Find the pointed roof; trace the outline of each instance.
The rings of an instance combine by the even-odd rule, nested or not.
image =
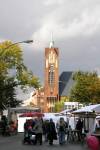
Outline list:
[[[53,48],[54,47],[53,34],[51,34],[51,40],[49,46],[49,48]]]
[[[73,72],[72,71],[68,71],[66,72],[62,72],[59,78],[59,96],[69,96],[70,91],[72,87],[75,82],[72,77],[73,76]]]

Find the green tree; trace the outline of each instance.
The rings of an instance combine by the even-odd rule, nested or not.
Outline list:
[[[33,73],[29,70],[27,68],[24,64],[23,62],[22,51],[21,47],[17,44],[18,45],[13,45],[11,44],[14,44],[10,41],[6,41],[0,44],[0,75],[5,77],[9,76],[9,71],[11,70],[15,70],[16,74],[16,77],[15,75],[17,82],[18,80],[18,84],[23,85],[29,85],[33,86],[32,85],[37,88],[40,86],[39,79],[35,76],[33,76]],[[9,46],[11,45],[12,45],[13,46]]]
[[[12,107],[16,106],[20,103],[16,98],[15,87],[19,85],[21,85],[22,88],[27,85],[30,86],[32,86],[36,88],[40,87],[40,83],[38,78],[35,76],[33,74],[30,70],[29,71],[25,65],[24,66],[22,55],[22,51],[21,47],[17,44],[18,45],[14,45],[11,41],[6,41],[2,43],[0,43],[0,109],[3,110],[5,106],[6,107],[10,106]],[[16,74],[12,75],[12,71],[16,72],[14,73]]]
[[[0,110],[2,111],[4,109],[10,107],[8,106],[12,107],[16,107],[17,106],[22,102],[16,99],[16,95],[15,91],[16,83],[14,80],[14,78],[7,78],[4,80],[0,80],[0,85],[3,85],[1,86],[0,87],[0,93],[1,91],[0,98]]]
[[[100,100],[100,80],[96,73],[95,72],[91,73],[90,72],[86,72],[78,71],[80,72],[76,72],[73,76],[73,78],[75,82],[74,86],[73,86],[71,91],[69,100],[72,101],[76,101],[82,103],[88,104],[89,103],[100,103],[99,98]]]
[[[60,101],[55,103],[54,111],[57,112],[59,112],[63,110],[64,109],[64,105],[65,99],[64,99],[60,100]]]

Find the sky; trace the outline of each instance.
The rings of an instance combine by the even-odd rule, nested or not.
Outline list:
[[[31,39],[35,40],[33,44],[21,44],[23,51],[23,56],[24,62],[28,68],[32,70],[34,75],[37,75],[42,83],[44,80],[44,55],[45,47],[49,47],[49,44],[51,40],[51,34],[53,34],[54,46],[59,48],[59,75],[63,71],[75,71],[79,70],[86,71],[97,71],[98,74],[100,74],[100,16],[100,0],[0,0],[0,42],[6,40],[10,40],[16,42]]]

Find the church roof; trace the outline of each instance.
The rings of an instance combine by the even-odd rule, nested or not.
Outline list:
[[[69,96],[70,91],[75,81],[72,79],[73,73],[72,71],[65,71],[67,72],[62,72],[59,78],[59,96]]]

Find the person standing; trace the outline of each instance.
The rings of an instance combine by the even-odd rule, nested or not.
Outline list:
[[[76,127],[78,137],[78,141],[80,141],[82,138],[82,131],[83,125],[83,121],[81,121],[80,117],[77,122]]]
[[[6,131],[8,123],[8,122],[7,118],[4,114],[1,119],[1,123],[2,133],[3,136],[6,135]]]
[[[45,120],[43,123],[43,133],[45,142],[48,142],[48,136],[47,138],[48,134],[48,128],[49,120]]]
[[[57,135],[56,131],[55,124],[53,121],[53,119],[50,119],[50,122],[48,124],[48,130],[47,128],[48,135],[49,145],[53,145],[53,140],[57,140]]]
[[[61,117],[58,124],[57,125],[58,132],[59,140],[59,144],[62,145],[65,143],[65,139],[66,129],[66,121],[65,123],[64,118]]]
[[[34,131],[36,135],[35,143],[36,145],[38,141],[40,145],[42,145],[42,141],[43,127],[43,122],[41,118],[37,118],[37,120],[33,128],[33,132]]]

